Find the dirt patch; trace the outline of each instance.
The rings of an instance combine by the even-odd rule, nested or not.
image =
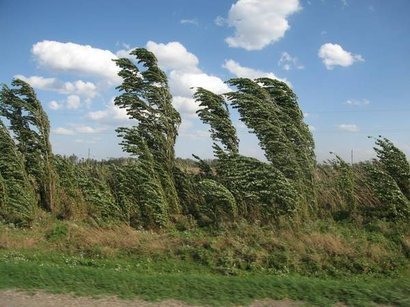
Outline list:
[[[112,307],[135,306],[141,307],[166,306],[175,307],[188,306],[192,306],[180,301],[170,300],[154,303],[148,302],[141,300],[124,300],[113,297],[96,298],[86,297],[78,297],[67,294],[53,294],[42,292],[37,292],[33,294],[16,290],[2,290],[0,293],[0,307],[56,307],[60,306],[69,307],[76,307],[80,306],[85,307]]]
[[[152,303],[141,300],[125,300],[114,297],[95,298],[89,297],[78,297],[67,294],[52,294],[43,292],[29,293],[18,290],[0,290],[0,307],[57,307],[61,306],[68,307],[76,307],[80,306],[85,307],[126,307],[124,306],[152,307],[156,306],[161,307],[183,307],[194,306],[183,302],[175,300],[164,300],[166,301]],[[256,307],[290,307],[303,306],[303,303],[286,300],[278,301],[266,299],[268,300],[257,300],[249,306]]]

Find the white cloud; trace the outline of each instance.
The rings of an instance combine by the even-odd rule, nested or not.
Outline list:
[[[282,81],[290,85],[290,83],[285,79],[278,78],[274,73],[270,72],[266,72],[259,70],[247,67],[242,66],[237,62],[231,59],[230,60],[226,60],[223,66],[226,69],[231,73],[237,77],[249,78],[252,79],[264,77],[275,79]]]
[[[292,57],[289,53],[285,52],[283,52],[278,63],[279,66],[283,69],[288,71],[294,69],[303,69],[304,67],[304,66],[298,63],[298,59],[296,57]]]
[[[70,124],[71,128],[66,128],[60,127],[53,129],[52,130],[53,133],[59,135],[67,135],[86,134],[96,134],[100,133],[105,130],[106,130],[106,128],[98,127],[100,128],[95,128],[81,124]]]
[[[49,103],[49,108],[53,110],[57,110],[62,108],[62,104],[58,103],[58,102],[54,100]]]
[[[210,132],[205,130],[195,129],[197,130],[193,130],[183,131],[180,133],[180,135],[186,138],[193,139],[209,139],[210,137]]]
[[[345,67],[350,66],[356,62],[364,61],[364,58],[360,55],[356,55],[344,50],[339,44],[326,43],[320,47],[318,55],[322,60],[328,70],[332,69],[336,66],[340,66]]]
[[[57,128],[52,130],[53,133],[59,135],[74,135],[75,133],[72,129],[62,128],[63,127],[59,127]]]
[[[82,96],[88,98],[94,98],[97,93],[97,89],[96,85],[92,82],[87,82],[79,80],[72,82],[63,82],[55,78],[47,78],[40,76],[33,76],[27,77],[23,75],[16,75],[14,77],[22,80],[30,84],[33,88],[57,92],[63,94],[74,94]]]
[[[218,26],[223,26],[227,24],[227,20],[221,16],[217,16],[214,21],[214,23]]]
[[[74,128],[76,132],[83,134],[92,134],[99,133],[105,129],[99,128],[94,128],[89,126],[81,125],[75,125]]]
[[[130,120],[125,109],[124,108],[120,108],[114,104],[114,99],[111,99],[110,103],[106,107],[105,109],[96,111],[90,112],[86,115],[87,118],[93,121],[105,124],[112,125],[127,125],[127,123]]]
[[[194,92],[196,87],[202,87],[213,92],[217,94],[221,94],[229,91],[229,87],[218,77],[206,74],[207,73],[196,73],[184,72],[173,70],[169,76],[169,81],[172,94],[176,96],[180,96],[191,97]]]
[[[345,104],[352,106],[365,106],[370,104],[370,101],[366,99],[350,99],[346,101]]]
[[[338,124],[338,129],[342,131],[353,132],[357,132],[359,131],[359,127],[355,124],[340,124],[339,126]]]
[[[287,18],[301,9],[299,0],[239,0],[232,5],[229,11],[227,21],[228,25],[235,28],[235,32],[234,36],[229,37],[225,40],[230,47],[239,47],[248,50],[259,50],[279,40],[284,36],[286,31],[290,28]]]
[[[370,104],[370,101],[366,99],[348,99],[350,100],[346,100],[345,104],[346,104],[350,106],[366,106]]]
[[[112,60],[118,57],[110,51],[92,47],[88,45],[82,45],[70,42],[66,43],[44,40],[33,45],[32,52],[37,62],[43,67],[55,71],[71,72],[94,76],[110,81],[112,83],[117,84],[121,82],[121,80],[117,74],[119,70],[115,63]]]
[[[78,109],[81,105],[81,100],[79,96],[75,95],[69,95],[67,98],[67,100],[66,105],[68,109]]]
[[[181,19],[180,22],[182,24],[190,24],[198,26],[199,24],[198,19],[194,18],[192,19]]]
[[[173,70],[195,72],[200,72],[200,70],[197,66],[199,62],[198,58],[193,54],[187,51],[187,50],[181,43],[177,42],[170,42],[166,44],[153,42],[154,41],[148,41],[146,45],[146,49],[154,53],[158,60],[159,65],[164,69],[169,70],[167,69]]]
[[[196,112],[199,108],[199,103],[196,102],[193,98],[178,96],[174,96],[173,99],[173,104],[177,111],[183,115],[185,115],[189,117],[196,117]]]

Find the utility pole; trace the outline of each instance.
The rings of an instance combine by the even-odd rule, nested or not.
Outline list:
[[[351,153],[351,164],[353,167],[354,159],[354,152],[352,148]]]

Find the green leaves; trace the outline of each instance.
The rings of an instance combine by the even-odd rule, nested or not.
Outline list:
[[[34,217],[34,212],[37,201],[32,183],[27,174],[25,169],[23,156],[22,156],[10,135],[4,124],[0,120],[0,148],[1,152],[0,159],[0,220],[20,224],[29,224]]]
[[[52,151],[49,139],[50,131],[50,126],[47,115],[44,111],[40,102],[37,98],[33,89],[25,82],[16,78],[12,83],[14,88],[3,87],[0,94],[0,114],[6,118],[10,124],[10,129],[13,133],[16,145],[19,151],[23,156],[27,173],[32,176],[36,183],[35,187],[40,197],[40,206],[49,211],[54,211],[55,205],[54,201],[55,187],[55,177],[52,160]]]
[[[119,59],[115,61],[120,68],[119,76],[123,77],[123,83],[117,88],[123,93],[114,99],[116,105],[127,110],[127,114],[136,122],[134,127],[117,128],[118,135],[124,139],[121,143],[124,150],[139,158],[135,170],[141,177],[134,177],[135,182],[129,182],[133,187],[138,186],[141,196],[137,205],[141,207],[141,213],[146,220],[142,222],[151,227],[156,226],[166,226],[169,220],[169,214],[178,214],[181,208],[173,176],[173,170],[175,166],[175,158],[174,147],[181,119],[179,114],[172,105],[172,97],[169,91],[166,75],[158,66],[154,54],[142,48],[138,48],[129,53],[136,56],[137,62],[143,67],[142,71],[130,59]]]
[[[374,148],[379,159],[380,165],[384,171],[388,173],[394,180],[397,184],[403,194],[410,200],[410,165],[407,159],[405,154],[399,149],[389,140],[385,138],[379,137],[376,141],[376,145],[379,146]]]
[[[194,96],[195,100],[199,103],[200,109],[196,112],[201,120],[205,123],[211,125],[211,138],[215,141],[219,141],[224,145],[225,149],[232,153],[238,153],[238,147],[239,141],[236,134],[236,130],[229,117],[229,111],[226,103],[222,95],[217,95],[203,88],[198,88]]]
[[[221,183],[232,192],[238,204],[240,214],[251,221],[262,220],[266,223],[272,222],[281,215],[294,213],[301,204],[315,204],[315,189],[313,179],[315,160],[313,139],[306,124],[303,123],[303,115],[298,106],[296,96],[286,84],[277,80],[265,78],[254,80],[242,78],[228,80],[229,85],[236,87],[236,90],[220,96],[201,88],[197,90],[194,97],[200,104],[201,109],[197,111],[198,115],[203,122],[211,126],[211,137],[216,142],[221,142],[225,151],[215,142],[213,146],[217,161],[215,180]],[[229,117],[229,112],[224,97],[228,99],[234,109],[238,110],[240,118],[259,139],[260,145],[270,163],[268,164],[238,154],[238,140],[235,129]]]

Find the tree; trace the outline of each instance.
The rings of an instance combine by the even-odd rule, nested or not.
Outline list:
[[[167,223],[169,214],[179,214],[181,209],[173,175],[173,171],[175,167],[175,156],[174,147],[181,119],[179,114],[172,105],[172,98],[165,73],[159,68],[154,54],[143,48],[138,48],[129,53],[137,58],[138,66],[129,59],[123,58],[115,60],[120,69],[119,76],[123,78],[123,82],[118,88],[121,93],[115,100],[116,105],[127,110],[127,114],[136,121],[136,125],[132,127],[122,127],[116,130],[123,139],[122,144],[124,150],[138,157],[140,161],[139,168],[147,172],[147,176],[143,176],[141,184],[145,186],[150,192],[146,199],[141,199],[141,205],[147,209],[156,201],[156,205],[152,208],[156,223],[163,226]],[[141,71],[138,65],[143,66]]]
[[[25,169],[23,157],[17,148],[7,129],[0,119],[0,148],[1,152],[0,159],[0,220],[20,224],[28,224],[34,217],[34,212],[36,204],[36,199],[32,183],[28,177]]]
[[[315,166],[314,143],[312,136],[307,126],[303,121],[303,115],[297,103],[297,97],[284,82],[267,78],[252,80],[245,78],[236,78],[228,81],[229,85],[234,86],[238,89],[226,94],[233,107],[238,109],[241,119],[258,138],[261,148],[265,151],[265,155],[275,168],[291,181],[306,203],[312,206],[316,203],[313,175]]]
[[[199,103],[200,109],[196,112],[201,120],[206,124],[210,124],[211,128],[210,130],[211,134],[211,138],[215,141],[220,141],[226,149],[231,153],[238,153],[239,151],[238,147],[239,141],[236,134],[236,130],[229,117],[229,112],[228,107],[222,95],[217,95],[203,88],[198,88],[194,95],[195,100]]]
[[[410,165],[404,153],[394,145],[391,141],[386,138],[379,137],[375,142],[378,147],[374,147],[375,151],[383,169],[393,178],[404,195],[410,200]]]
[[[272,164],[267,164],[252,158],[242,156],[238,152],[238,141],[235,129],[230,119],[228,109],[223,97],[201,88],[198,88],[194,96],[201,108],[196,112],[203,122],[210,125],[211,137],[214,142],[214,153],[217,158],[215,179],[219,184],[219,190],[225,188],[233,195],[236,201],[239,214],[251,221],[262,220],[266,223],[271,222],[283,214],[289,214],[295,211],[299,198],[291,182]],[[234,102],[234,107],[240,105],[242,111],[241,115],[246,116],[248,123],[256,125],[260,121],[267,126],[268,117],[267,110],[261,110],[262,105],[264,107],[269,96],[265,90],[259,87],[259,94],[264,100],[249,94],[242,95],[238,92],[225,94]],[[211,173],[202,160],[198,158],[204,178],[212,178]],[[205,199],[210,198],[214,199],[214,194],[204,195]],[[244,79],[244,83],[250,81],[250,86],[255,85],[250,79]],[[221,142],[225,150],[218,146],[216,142]],[[236,99],[238,99],[238,104],[235,104]]]
[[[17,148],[24,158],[26,172],[35,180],[35,187],[40,197],[40,206],[48,211],[53,212],[55,208],[55,202],[54,198],[55,192],[55,174],[53,164],[53,158],[51,145],[49,140],[50,130],[50,126],[48,118],[35,94],[34,90],[25,82],[16,78],[12,83],[13,88],[8,88],[5,84],[2,88],[0,95],[0,111],[2,116],[6,117],[10,124],[10,129],[13,133]]]

